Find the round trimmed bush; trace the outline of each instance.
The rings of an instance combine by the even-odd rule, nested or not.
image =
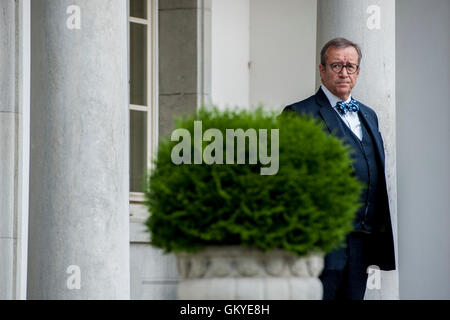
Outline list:
[[[326,253],[342,245],[346,235],[352,230],[355,214],[359,207],[359,197],[362,187],[352,172],[349,150],[341,141],[326,132],[321,124],[310,118],[293,115],[284,115],[276,117],[274,113],[265,113],[261,108],[255,111],[220,111],[215,108],[202,108],[193,115],[177,119],[176,128],[189,130],[192,138],[192,163],[194,159],[194,121],[201,121],[203,132],[213,127],[221,131],[224,138],[223,147],[224,163],[227,155],[225,139],[227,129],[256,129],[267,129],[269,156],[275,147],[270,145],[272,129],[279,129],[279,171],[273,175],[261,175],[261,168],[267,168],[270,164],[249,164],[248,144],[246,150],[246,164],[228,164],[174,164],[171,158],[172,150],[180,141],[161,140],[153,169],[147,178],[146,201],[150,214],[146,224],[151,235],[151,244],[168,252],[195,252],[207,246],[219,246],[238,245],[256,247],[263,250],[280,249],[302,256],[314,252]],[[211,143],[203,141],[203,148]],[[235,157],[240,150],[234,150]]]

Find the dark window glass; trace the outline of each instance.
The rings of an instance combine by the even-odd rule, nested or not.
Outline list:
[[[135,105],[148,106],[147,83],[147,25],[132,23],[130,25],[130,67],[130,103]]]
[[[130,0],[130,16],[133,17],[147,19],[147,0]]]
[[[144,192],[143,184],[144,180],[143,177],[146,172],[147,168],[147,112],[136,111],[132,110],[130,113],[130,192]]]

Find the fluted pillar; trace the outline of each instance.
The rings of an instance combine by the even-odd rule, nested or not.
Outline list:
[[[320,62],[319,55],[324,44],[335,37],[344,37],[357,43],[361,46],[363,55],[359,80],[352,94],[355,98],[372,107],[378,114],[381,132],[384,139],[386,158],[386,172],[391,213],[395,242],[397,244],[397,202],[396,169],[395,136],[396,129],[395,110],[395,1],[389,0],[318,0],[317,53],[318,51],[317,66]],[[398,271],[389,272],[381,272],[381,284],[380,289],[367,289],[365,299],[398,299]],[[321,79],[318,77],[317,85]]]
[[[130,295],[129,266],[129,221],[128,124],[127,37],[127,0],[32,0],[32,73],[31,96],[30,205],[28,283],[28,299],[128,299]]]
[[[2,0],[0,3],[0,300],[7,299],[11,299],[14,297],[15,255],[14,249],[17,241],[17,233],[15,227],[15,197],[17,188],[16,172],[18,151],[16,147],[17,143],[18,124],[19,118],[18,110],[16,102],[16,88],[15,90],[16,76],[16,5],[14,0]]]

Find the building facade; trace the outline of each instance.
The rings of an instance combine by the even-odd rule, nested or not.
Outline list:
[[[360,44],[363,51],[362,72],[353,96],[377,110],[386,151],[386,171],[399,270],[379,273],[381,283],[368,285],[365,299],[450,299],[450,236],[446,229],[450,223],[450,157],[449,60],[450,2],[446,0],[421,1],[417,0],[35,0],[0,0],[0,214],[0,299],[175,299],[179,278],[174,257],[149,246],[149,236],[143,224],[149,214],[144,205],[142,177],[151,167],[158,140],[172,132],[174,117],[194,111],[204,103],[215,103],[221,108],[237,105],[250,110],[262,102],[268,109],[281,111],[284,106],[312,95],[319,84],[317,68],[320,49],[331,37],[344,36]],[[424,108],[433,108],[432,115],[421,116]],[[425,17],[428,24],[419,23]]]

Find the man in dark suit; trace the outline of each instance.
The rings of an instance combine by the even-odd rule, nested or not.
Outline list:
[[[344,38],[337,38],[328,42],[321,51],[321,63],[319,67],[322,82],[322,86],[314,96],[286,107],[283,112],[295,112],[299,114],[307,114],[323,121],[329,132],[344,140],[353,150],[352,154],[354,174],[365,186],[360,199],[362,205],[356,215],[354,223],[354,230],[346,237],[346,247],[335,250],[326,255],[324,269],[320,277],[324,288],[323,300],[341,299],[362,300],[366,289],[368,265],[376,265],[382,270],[395,270],[394,245],[385,175],[385,159],[383,142],[379,129],[377,115],[371,108],[352,98],[351,93],[359,75],[362,56],[360,46]]]

